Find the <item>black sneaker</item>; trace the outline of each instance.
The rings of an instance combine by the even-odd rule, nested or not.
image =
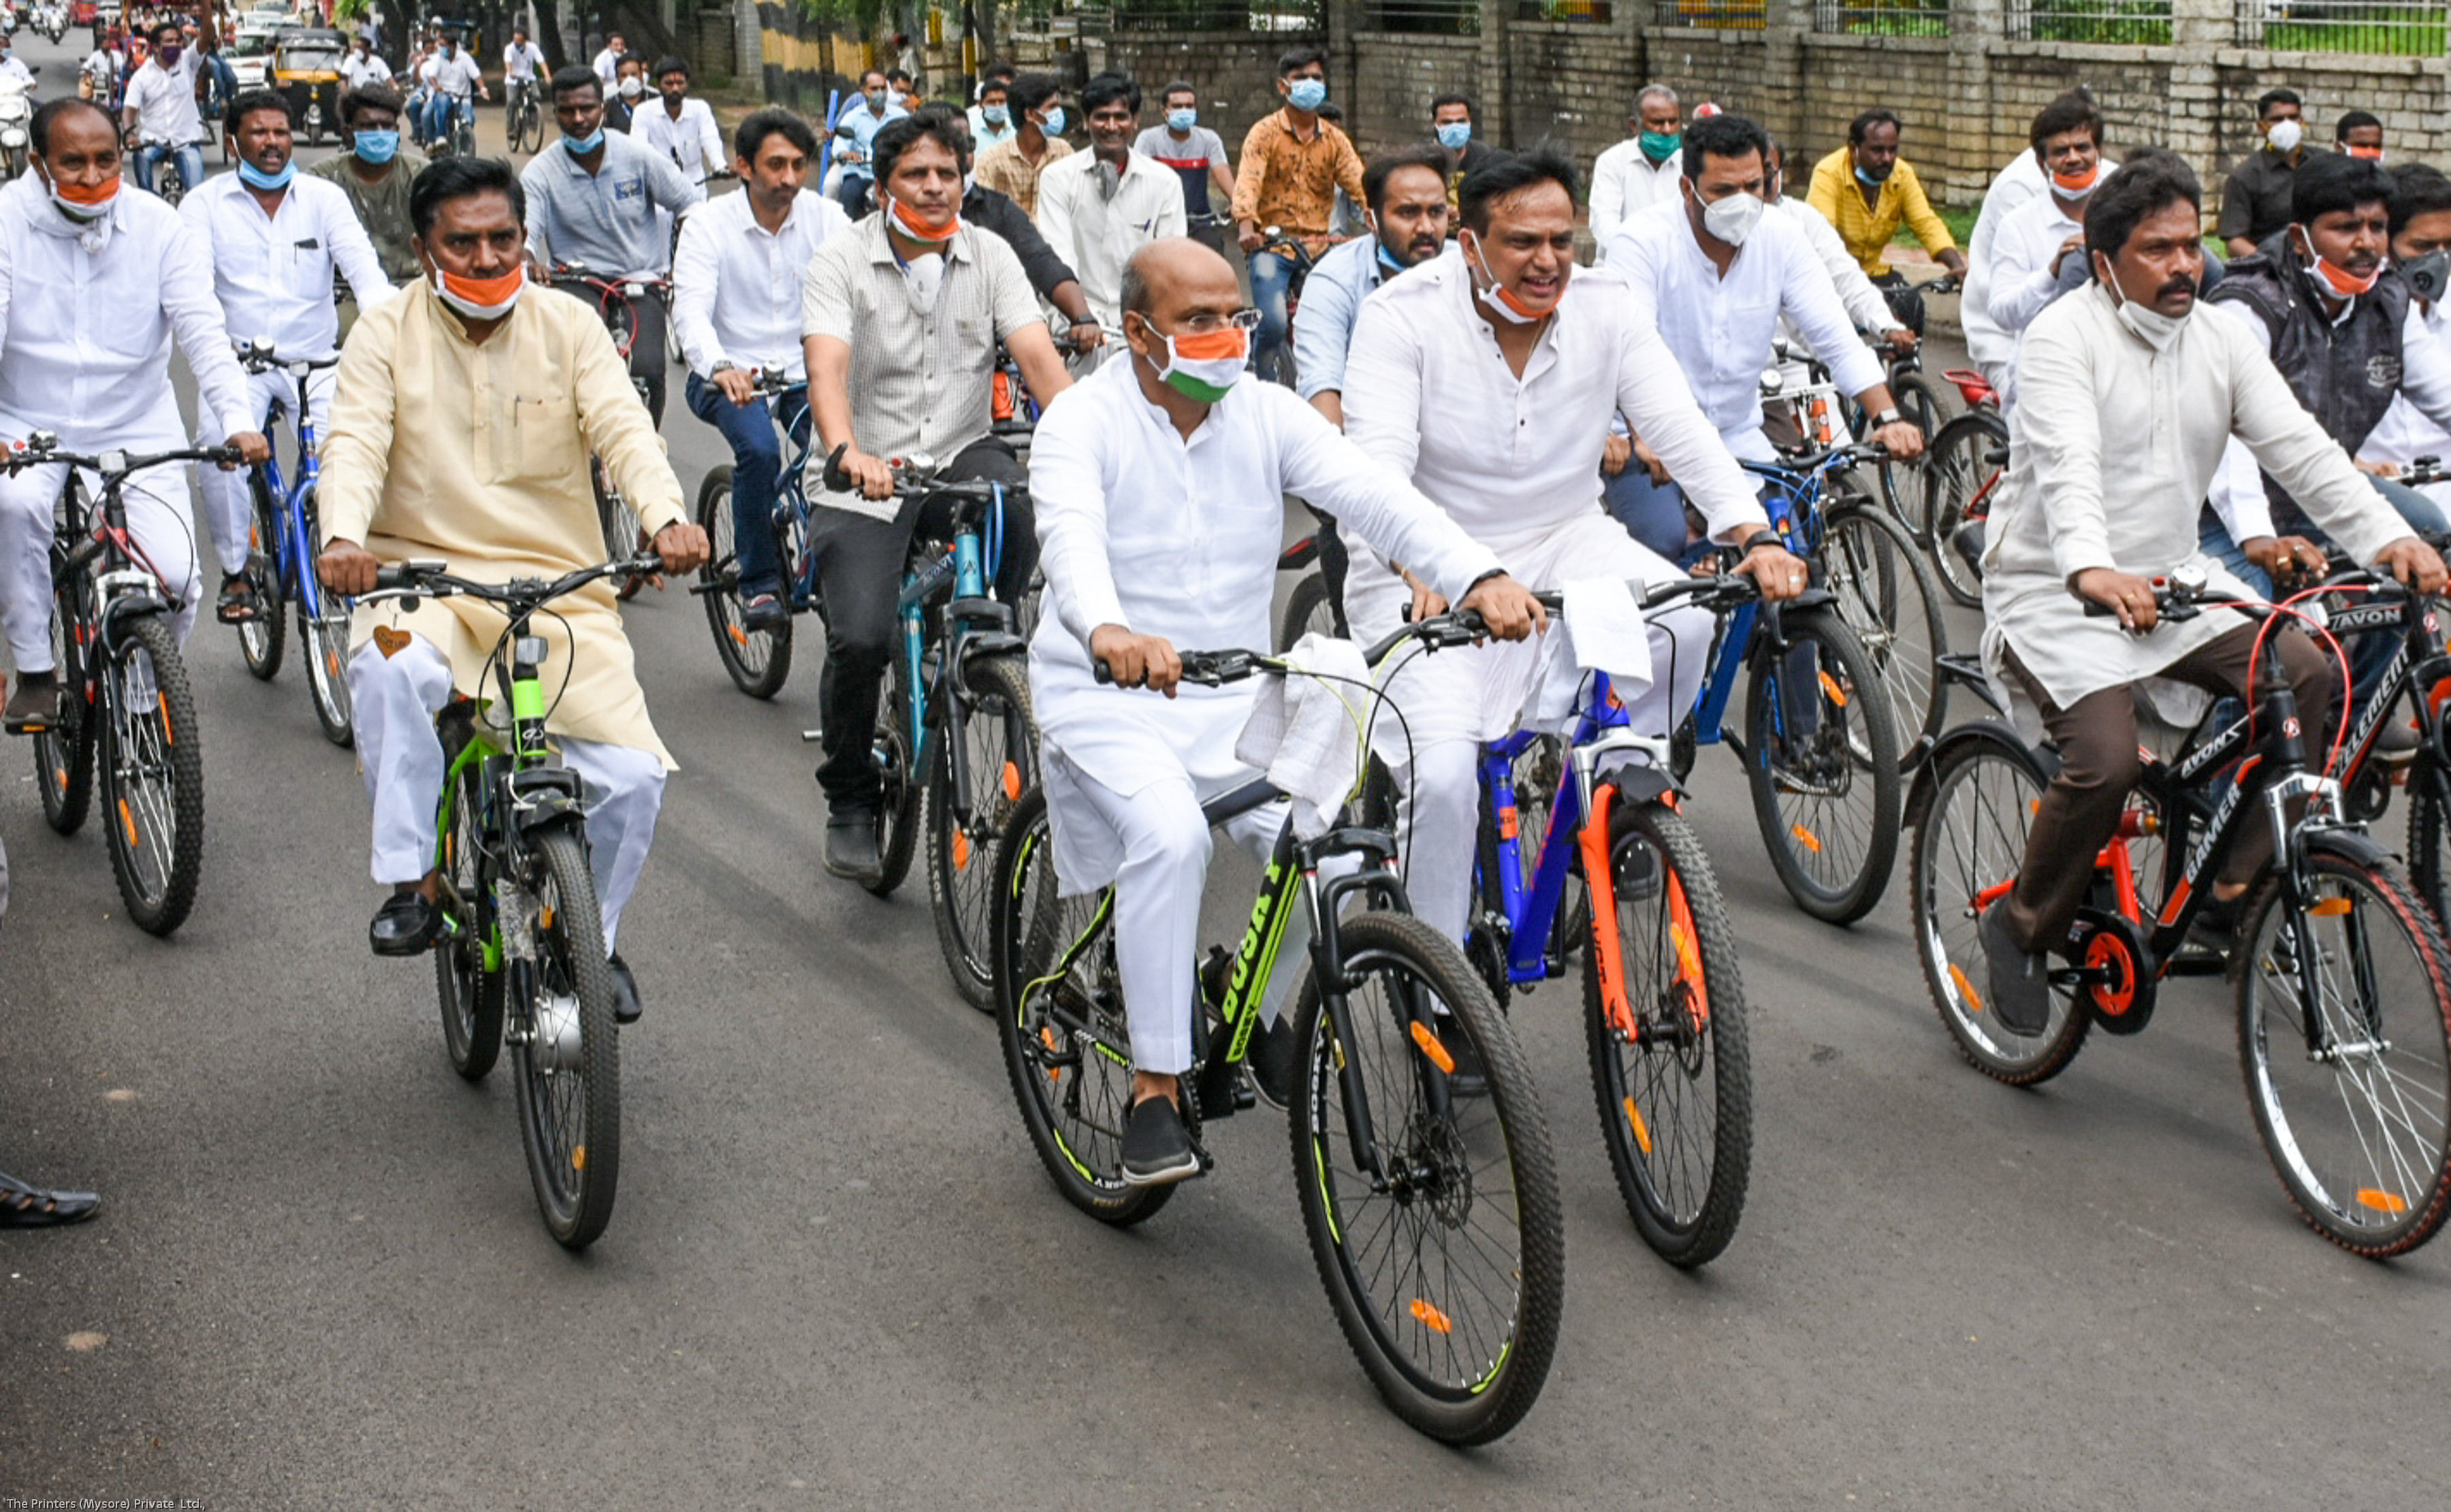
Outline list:
[[[5,726],[9,734],[36,734],[49,731],[59,717],[60,685],[55,672],[19,673],[15,687],[10,691],[5,707]]]
[[[1988,961],[1988,979],[1995,1019],[2011,1031],[2027,1038],[2038,1035],[2049,1026],[2050,1008],[2048,955],[2020,950],[2010,936],[2006,906],[1995,906],[1983,912],[1979,933]]]
[[[748,598],[743,603],[741,613],[743,631],[753,634],[780,630],[789,623],[791,617],[789,609],[775,593],[766,592]]]
[[[2403,766],[2413,762],[2422,743],[2421,736],[2415,724],[2404,718],[2393,718],[2384,723],[2378,732],[2370,754],[2375,760],[2388,766]]]
[[[881,875],[882,866],[873,810],[864,807],[847,807],[833,811],[829,817],[824,844],[823,864],[831,874],[865,883]]]
[[[2185,942],[2186,946],[2212,952],[2225,958],[2236,943],[2245,906],[2250,893],[2243,893],[2226,900],[2208,893],[2189,923]]]
[[[616,952],[609,956],[608,964],[613,980],[613,1017],[618,1026],[636,1023],[642,1015],[642,1002],[635,976],[623,958]]]
[[[1121,1148],[1121,1177],[1127,1186],[1153,1186],[1176,1183],[1200,1174],[1200,1164],[1182,1116],[1170,1100],[1162,1094],[1144,1099],[1133,1107],[1127,1121]]]
[[[1289,1008],[1279,1012],[1275,1023],[1255,1029],[1247,1048],[1246,1064],[1259,1097],[1280,1110],[1288,1109],[1303,1059]]]

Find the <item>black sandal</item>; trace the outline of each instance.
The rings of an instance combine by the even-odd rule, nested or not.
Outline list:
[[[244,574],[225,574],[216,608],[217,620],[224,623],[235,624],[253,621],[260,617],[254,583]]]
[[[43,1190],[0,1173],[0,1229],[64,1226],[90,1219],[98,1210],[101,1201],[96,1193]]]

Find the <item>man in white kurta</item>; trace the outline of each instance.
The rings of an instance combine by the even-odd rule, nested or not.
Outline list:
[[[174,336],[198,383],[200,404],[252,459],[266,455],[264,439],[250,430],[245,379],[227,345],[205,251],[167,204],[124,186],[119,133],[100,108],[63,106],[33,148],[30,170],[0,189],[0,445],[22,442],[36,430],[55,433],[63,449],[90,456],[116,448],[142,455],[179,449],[186,443],[169,377]],[[0,474],[0,617],[19,677],[6,709],[13,732],[43,728],[54,715],[57,689],[50,634],[52,511],[69,471],[62,463]],[[182,641],[192,625],[200,594],[183,465],[143,471],[127,481],[123,495],[133,538],[162,581]]]
[[[2012,210],[2042,192],[2049,178],[2029,149],[2002,166],[1986,193],[1967,247],[1968,268],[1961,284],[1960,321],[1970,359],[1997,390],[2005,381],[2016,350],[2016,338],[2001,329],[1989,313],[1990,291],[1999,232]]]
[[[1030,642],[1030,676],[1060,878],[1068,893],[1117,885],[1116,942],[1136,1073],[1135,1109],[1124,1149],[1127,1180],[1176,1181],[1197,1169],[1174,1112],[1175,1078],[1190,1066],[1196,929],[1211,837],[1199,805],[1259,776],[1232,755],[1258,691],[1252,682],[1213,689],[1174,685],[1176,649],[1265,648],[1286,493],[1320,502],[1355,534],[1408,560],[1445,594],[1521,631],[1531,623],[1531,600],[1503,577],[1498,556],[1471,541],[1395,472],[1375,465],[1288,389],[1240,377],[1241,355],[1177,359],[1169,339],[1247,348],[1247,332],[1227,324],[1243,303],[1231,265],[1198,243],[1178,237],[1137,253],[1124,328],[1130,359],[1111,362],[1050,404],[1035,435],[1029,470],[1049,609]],[[1229,827],[1264,855],[1284,820],[1283,805],[1269,805]],[[1096,683],[1092,658],[1105,659],[1118,686]],[[1167,699],[1129,690],[1142,681],[1172,691]],[[1281,1102],[1286,1090],[1263,1074],[1264,1090]],[[1299,940],[1281,946],[1280,959],[1299,959]]]
[[[1612,413],[1622,413],[1681,480],[1716,540],[1755,545],[1743,568],[1782,598],[1804,587],[1805,566],[1779,547],[1752,487],[1699,410],[1647,315],[1609,270],[1578,270],[1573,264],[1573,168],[1556,155],[1536,149],[1476,174],[1463,187],[1461,236],[1441,255],[1383,285],[1362,307],[1345,370],[1346,431],[1367,455],[1409,481],[1535,589],[1593,578],[1652,583],[1679,576],[1677,567],[1631,538],[1600,509],[1600,451]],[[1397,834],[1407,846],[1407,887],[1417,913],[1452,938],[1463,938],[1479,811],[1476,756],[1480,743],[1511,732],[1538,673],[1533,646],[1488,646],[1408,658],[1385,684],[1408,729],[1381,724],[1377,746],[1409,792]],[[1637,734],[1666,736],[1694,699],[1706,662],[1714,617],[1689,606],[1652,618],[1645,643],[1596,662],[1612,675]],[[1397,576],[1390,563],[1414,564],[1364,545],[1356,547],[1344,596],[1349,622],[1361,639],[1388,635],[1422,590]]]
[[[1986,311],[1991,326],[2009,343],[2007,356],[1987,369],[2004,412],[2014,404],[2015,346],[2035,318],[2068,287],[2061,277],[2068,258],[2083,259],[2084,214],[2088,199],[2115,168],[2102,158],[2103,116],[2088,97],[2071,93],[2044,108],[2031,128],[2032,158],[2047,176],[2044,191],[2032,196],[2002,217],[1990,246],[1985,291]]]
[[[1134,147],[1141,93],[1129,81],[1108,75],[1090,81],[1082,90],[1081,102],[1092,149],[1049,163],[1040,176],[1035,220],[1048,244],[1073,270],[1098,321],[1111,327],[1121,320],[1121,274],[1133,253],[1152,241],[1187,234],[1182,177]],[[1093,353],[1086,361],[1092,365],[1107,354]]]
[[[1650,206],[1676,198],[1680,173],[1681,113],[1677,95],[1667,85],[1655,83],[1645,87],[1637,95],[1628,122],[1629,137],[1598,154],[1591,176],[1588,228],[1603,258],[1616,230],[1627,220]]]
[[[2029,1035],[2048,1027],[2049,993],[2042,952],[2061,948],[2138,771],[2133,685],[2167,677],[2217,692],[2243,694],[2256,627],[2222,611],[2157,626],[2151,579],[2192,564],[2221,592],[2254,596],[2198,545],[2198,507],[2233,435],[2360,560],[2373,560],[2432,593],[2445,580],[2440,557],[2406,532],[2239,323],[2193,311],[2201,269],[2198,186],[2183,162],[2161,154],[2129,162],[2097,193],[2088,212],[2088,250],[2101,282],[2056,302],[2029,326],[2020,359],[2021,403],[2011,419],[2012,462],[1995,507],[1985,577],[1986,668],[2037,707],[2063,762],[2036,810],[2013,893],[1982,919],[1994,1007],[2004,1027]],[[2334,680],[2328,659],[2294,629],[2270,637],[2265,653],[2280,655],[2315,756],[2326,745]],[[2252,821],[2242,833],[2213,903],[2230,906],[2269,854],[2269,829]],[[2088,617],[2088,599],[2114,614]]]
[[[328,179],[298,174],[292,157],[287,102],[276,94],[246,96],[250,108],[229,125],[229,132],[253,178],[236,172],[212,178],[191,190],[178,206],[181,219],[207,250],[213,268],[213,287],[232,344],[266,341],[283,361],[323,361],[337,354],[339,330],[333,271],[345,276],[362,310],[372,308],[392,293],[377,252],[343,189]],[[203,478],[206,519],[224,574],[221,615],[225,620],[279,611],[280,606],[256,603],[244,575],[250,550],[251,493],[245,474],[215,472]],[[264,430],[275,403],[294,410],[299,402],[297,379],[276,368],[249,376],[248,430]],[[307,408],[319,438],[327,430],[334,368],[310,372],[306,382]],[[199,426],[199,445],[219,445],[223,427],[208,414]]]
[[[705,532],[686,520],[679,482],[595,309],[555,290],[524,286],[511,170],[500,160],[451,158],[430,167],[419,182],[417,247],[429,277],[359,319],[343,355],[321,482],[324,585],[341,593],[367,592],[379,563],[441,558],[457,576],[492,582],[560,576],[602,561],[602,540],[586,459],[598,456],[671,572],[689,571],[706,560]],[[361,756],[374,810],[372,876],[395,889],[369,931],[378,954],[422,952],[440,928],[434,904],[435,816],[446,767],[432,717],[454,695],[489,699],[500,690],[486,673],[507,621],[492,605],[460,597],[424,599],[413,610],[393,599],[358,610],[349,675]],[[650,720],[608,579],[559,599],[530,627],[547,642],[548,731],[587,787],[588,836],[608,950],[649,850],[670,759]],[[637,985],[616,952],[616,1019],[637,1017]]]

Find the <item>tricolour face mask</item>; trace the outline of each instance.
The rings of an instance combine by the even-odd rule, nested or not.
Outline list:
[[[45,181],[53,204],[70,219],[83,223],[98,220],[108,213],[121,187],[122,176],[114,172],[98,186],[89,187],[60,182],[45,174]]]
[[[2088,197],[2099,184],[2102,177],[2102,165],[2098,159],[2085,174],[2069,175],[2054,171],[2049,175],[2056,193],[2066,198],[2080,199]]]
[[[1216,403],[1227,394],[1245,370],[1248,354],[1248,332],[1239,325],[1228,325],[1215,332],[1168,336],[1148,325],[1149,332],[1165,341],[1166,361],[1156,366],[1158,379],[1186,396],[1205,403]]]
[[[515,263],[507,273],[491,279],[480,279],[454,274],[438,267],[432,273],[433,287],[444,304],[463,316],[475,320],[497,320],[511,313],[525,284],[523,263]]]
[[[1703,226],[1712,236],[1733,246],[1742,246],[1757,225],[1766,206],[1760,197],[1745,192],[1737,192],[1704,205],[1702,211]]]
[[[2379,263],[2374,272],[2361,277],[2329,263],[2314,250],[2310,241],[2302,235],[2297,238],[2299,248],[2309,260],[2308,273],[2320,290],[2339,297],[2353,298],[2370,292],[2377,284],[2387,262]]]
[[[886,193],[883,197],[892,226],[912,240],[932,245],[940,245],[951,241],[960,228],[957,209],[940,223],[931,223],[922,219],[915,208]]]
[[[1484,250],[1477,233],[1467,230],[1461,234],[1471,239],[1471,245],[1464,248],[1471,264],[1478,265],[1479,276],[1473,280],[1475,291],[1500,318],[1513,324],[1529,324],[1544,319],[1556,309],[1554,303],[1544,306],[1534,306],[1508,290],[1497,280],[1486,263]]]

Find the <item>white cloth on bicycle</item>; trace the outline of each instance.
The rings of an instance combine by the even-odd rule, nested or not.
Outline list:
[[[1269,781],[1288,795],[1297,836],[1309,840],[1326,833],[1356,786],[1371,705],[1377,700],[1363,650],[1349,640],[1314,632],[1305,634],[1284,657],[1293,669],[1283,675],[1260,677],[1250,715],[1235,745],[1235,758],[1265,773]]]
[[[55,503],[69,469],[63,462],[32,466],[12,476],[0,471],[0,625],[5,627],[12,662],[20,672],[49,671],[55,665],[50,638],[53,584],[49,560]],[[184,464],[167,464],[133,475],[124,485],[123,494],[131,538],[163,579],[173,604],[172,631],[183,645],[194,621],[202,590]],[[100,501],[100,478],[85,474],[88,498]]]
[[[1591,578],[1567,580],[1563,589],[1562,635],[1545,636],[1539,674],[1526,699],[1520,721],[1530,728],[1554,732],[1569,728],[1584,683],[1592,673],[1606,673],[1619,699],[1629,699],[1649,686],[1653,678],[1647,622],[1629,582],[1619,578]]]

